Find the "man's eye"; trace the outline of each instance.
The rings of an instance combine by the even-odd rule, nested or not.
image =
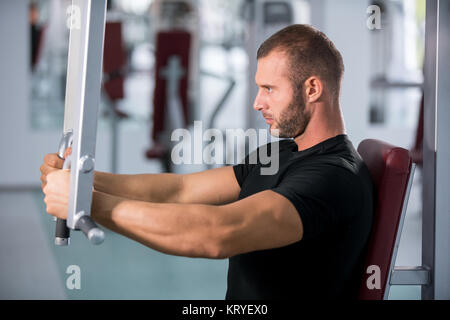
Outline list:
[[[270,87],[266,87],[267,92],[270,93],[272,92],[272,88]]]

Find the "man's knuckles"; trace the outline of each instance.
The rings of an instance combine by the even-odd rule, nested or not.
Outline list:
[[[42,189],[43,192],[46,196],[44,199],[45,200],[47,196],[48,194],[48,183],[44,185]]]
[[[44,164],[47,164],[47,166],[61,169],[63,165],[64,160],[60,159],[57,155],[58,154],[47,154],[44,158]]]

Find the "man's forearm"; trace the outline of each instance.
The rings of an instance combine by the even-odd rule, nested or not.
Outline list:
[[[216,258],[225,258],[223,249],[222,240],[226,238],[227,226],[226,215],[223,211],[223,207],[199,204],[151,203],[126,199],[94,191],[91,216],[97,222],[107,228],[161,252],[174,255],[193,257]]]
[[[142,174],[136,175],[114,174],[96,171],[94,175],[94,186],[95,190],[108,194],[135,200],[155,202],[161,203],[172,202],[176,202],[180,191],[182,188],[182,175],[164,173],[162,174]]]

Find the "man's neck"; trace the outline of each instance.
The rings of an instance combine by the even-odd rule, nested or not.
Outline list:
[[[303,134],[295,138],[294,139],[298,147],[298,152],[309,148],[326,140],[341,134],[345,134],[345,126],[341,110],[339,105],[333,106],[333,107],[320,104],[315,107],[308,125]]]

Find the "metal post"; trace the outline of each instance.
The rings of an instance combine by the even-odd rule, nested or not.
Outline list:
[[[449,136],[450,110],[448,106],[450,99],[450,49],[450,2],[446,0],[427,0],[426,15],[426,39],[424,95],[425,102],[424,107],[424,139],[423,152],[424,156],[423,179],[423,214],[422,237],[422,265],[431,271],[431,284],[422,287],[422,299],[450,299],[450,198],[448,194],[450,187],[450,145],[448,141]]]
[[[68,206],[67,227],[74,230],[82,230],[92,243],[99,244],[104,240],[104,234],[90,218],[95,160],[96,135],[97,131],[98,108],[100,101],[100,96],[102,69],[103,48],[106,12],[106,0],[73,0],[70,12],[70,33],[68,63],[65,109],[64,133],[73,132],[72,154],[66,161],[70,161],[71,166],[69,202]]]

